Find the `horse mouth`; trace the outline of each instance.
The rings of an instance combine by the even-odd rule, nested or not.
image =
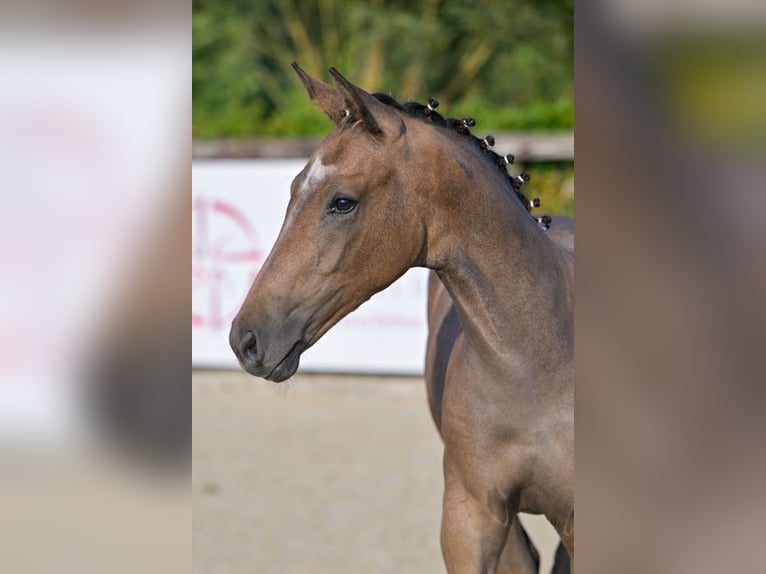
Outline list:
[[[297,341],[284,358],[273,368],[269,374],[264,377],[267,380],[274,382],[282,382],[294,375],[298,368],[301,354],[307,347],[304,341]]]

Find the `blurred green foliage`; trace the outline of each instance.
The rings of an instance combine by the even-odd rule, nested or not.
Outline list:
[[[530,198],[537,197],[541,198],[541,209],[533,211],[536,215],[544,213],[564,215],[574,218],[574,162],[535,162],[527,165],[517,165],[513,171],[527,171],[531,178],[529,183],[524,187],[524,193]]]
[[[399,100],[438,98],[446,115],[476,117],[481,130],[516,129],[573,129],[573,0],[372,0],[360,1],[320,0],[193,0],[193,136],[198,138],[235,137],[272,134],[287,135],[318,135],[327,133],[329,126],[325,116],[309,103],[289,64],[296,59],[306,71],[328,81],[327,68],[335,65],[348,79],[370,91],[387,91]]]

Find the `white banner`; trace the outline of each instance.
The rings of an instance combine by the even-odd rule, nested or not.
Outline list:
[[[307,160],[217,160],[193,162],[192,287],[192,364],[196,367],[238,367],[228,343],[229,326],[259,269],[277,237],[287,206],[291,181],[303,168]],[[385,291],[378,294],[335,326],[312,348],[305,352],[300,367],[308,371],[389,373],[394,374],[422,374],[426,339],[426,315],[427,269],[412,269]]]

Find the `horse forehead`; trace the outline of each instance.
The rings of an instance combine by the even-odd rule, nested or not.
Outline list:
[[[303,180],[299,188],[302,194],[307,194],[312,189],[316,188],[322,181],[336,172],[336,167],[333,165],[325,164],[321,155],[317,155],[312,158],[307,166]]]

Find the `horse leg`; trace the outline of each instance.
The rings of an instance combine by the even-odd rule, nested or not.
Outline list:
[[[500,555],[507,538],[512,516],[516,513],[509,513],[507,507],[503,504],[504,511],[500,512],[477,499],[466,487],[445,452],[445,486],[441,533],[441,543],[443,555],[448,574],[491,574],[496,572]]]
[[[567,539],[562,538],[562,542],[565,548],[568,555],[569,561],[569,573],[574,574],[575,570],[574,544],[574,533],[572,532],[571,536]]]
[[[569,564],[569,573],[574,574],[575,570],[574,543],[574,513],[573,509],[564,520],[551,520],[561,539],[561,543],[556,555],[556,560],[553,572],[558,573],[557,567],[559,566],[559,553],[561,545],[565,548]],[[562,558],[562,566],[565,564]]]
[[[571,568],[569,554],[561,541],[557,548],[555,555],[554,564],[550,574],[570,574]]]
[[[530,574],[539,572],[539,553],[524,529],[518,517],[519,516],[515,516],[508,531],[507,538],[498,562],[497,570],[497,574]]]

